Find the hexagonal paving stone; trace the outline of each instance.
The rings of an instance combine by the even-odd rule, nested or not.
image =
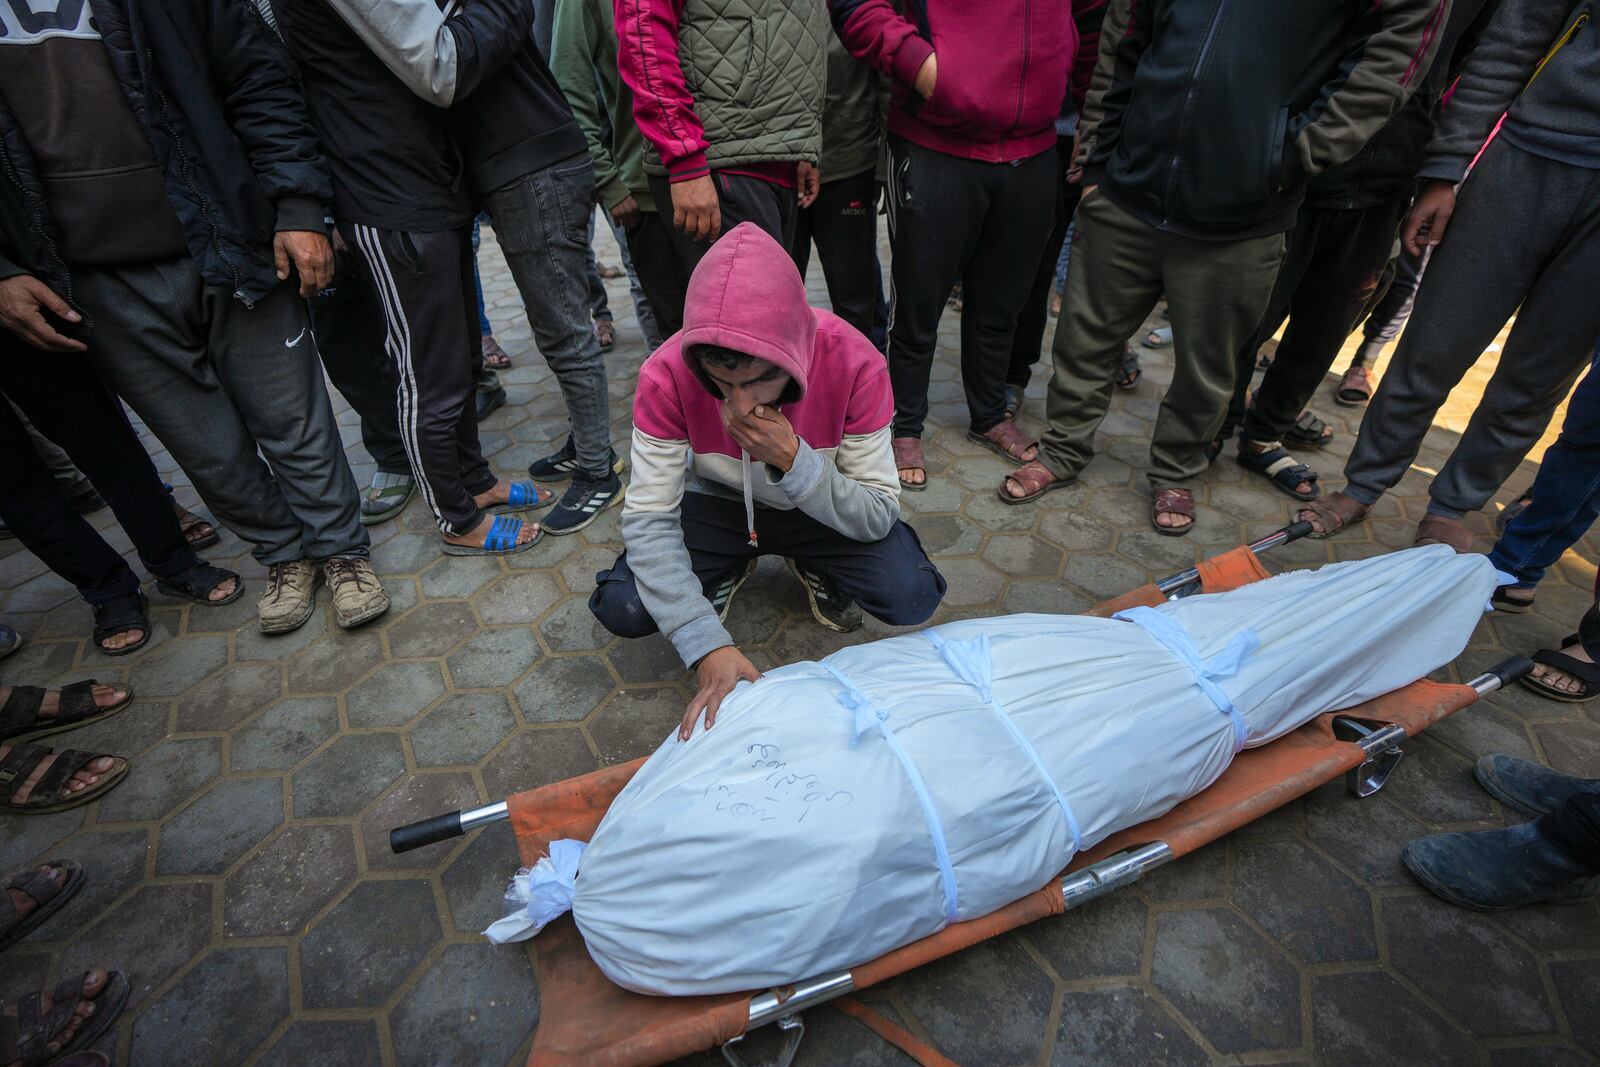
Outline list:
[[[287,659],[310,643],[328,632],[327,612],[318,611],[313,613],[306,623],[297,629],[285,634],[262,634],[257,626],[247,626],[239,632],[236,638],[236,656],[239,661],[270,661],[275,663]]]
[[[1588,777],[1600,775],[1600,732],[1595,729],[1593,724],[1582,721],[1535,724],[1533,729],[1546,753],[1550,766],[1565,773]]]
[[[387,733],[349,735],[341,737],[294,773],[290,782],[294,813],[297,818],[354,816],[405,772],[403,747],[399,735]]]
[[[291,824],[261,851],[228,877],[223,892],[223,933],[225,937],[254,937],[287,936],[301,930],[328,902],[338,896],[358,874],[352,833],[348,827]]]
[[[167,741],[131,765],[128,776],[100,802],[98,817],[103,822],[133,821],[161,818],[221,772],[221,739],[205,738]]]
[[[575,727],[521,729],[482,769],[485,787],[496,799],[595,770],[597,762],[580,730]]]
[[[1211,1058],[1200,1045],[1144,989],[1134,986],[1112,988],[1087,992],[1067,992],[1063,998],[1061,1017],[1050,1062],[1053,1067],[1099,1067],[1106,1064],[1137,1064],[1159,1067],[1210,1064]]]
[[[1150,981],[1221,1053],[1228,1054],[1299,1047],[1302,1039],[1299,977],[1294,967],[1229,908],[1206,909],[1158,914]]]
[[[289,1014],[287,950],[280,947],[222,949],[214,950],[136,1020],[133,1029],[132,1062],[156,1064],[199,1063],[221,1067],[242,1062]]]
[[[946,560],[937,565],[948,586],[942,603],[952,607],[967,607],[992,603],[999,598],[1006,576],[980,560]]]
[[[251,723],[235,733],[230,756],[230,768],[236,771],[286,770],[299,763],[336,733],[339,728],[337,703],[333,697],[307,697],[284,700],[270,707]]]
[[[85,924],[100,917],[116,899],[142,881],[149,849],[149,832],[143,829],[126,831],[106,830],[91,831],[74,838],[70,845],[71,854],[92,867],[92,877],[85,878],[81,888],[63,907],[28,936],[34,941],[64,940]]]
[[[156,871],[157,875],[220,874],[255,846],[283,821],[283,787],[278,778],[224,780],[167,822],[160,830]]]
[[[466,771],[407,775],[370,809],[362,819],[359,827],[363,852],[369,868],[381,870],[420,869],[438,864],[448,857],[448,846],[434,846],[396,855],[390,850],[389,835],[393,828],[459,809],[476,806],[483,802],[470,775]]]
[[[392,655],[401,658],[444,656],[456,645],[476,631],[478,623],[466,601],[448,601],[424,604],[388,628],[387,636]]]
[[[382,1004],[439,940],[441,931],[432,892],[427,881],[411,880],[363,881],[301,940],[301,972],[305,1006],[310,1009],[372,1007]]]
[[[1577,952],[1600,953],[1600,902],[1592,901],[1579,904],[1555,904],[1515,908],[1491,913],[1494,921],[1537,952]]]
[[[342,1021],[295,1022],[257,1063],[258,1067],[382,1067],[382,1056],[375,1024],[365,1020],[340,1020]]]
[[[970,555],[978,551],[986,530],[962,514],[918,516],[912,524],[925,550],[936,557],[943,558]]]
[[[1080,613],[1093,606],[1095,601],[1076,588],[1054,579],[1012,580],[999,607],[1006,613],[1025,613],[1034,612],[1054,614]]]
[[[1199,900],[1222,897],[1227,894],[1229,884],[1225,848],[1208,848],[1200,849],[1154,870],[1137,883],[1137,891],[1148,900],[1158,903]]]
[[[506,912],[505,889],[520,864],[515,837],[508,824],[496,824],[484,828],[442,874],[441,881],[449,907],[451,920],[458,933],[478,934]]]
[[[225,664],[228,656],[227,639],[222,636],[193,636],[176,638],[142,658],[130,671],[129,680],[138,693],[146,697],[169,697],[178,695]]]
[[[608,763],[622,762],[654,751],[673,731],[675,725],[681,721],[686,703],[676,688],[663,689],[621,689],[608,704],[604,706],[588,724],[588,730],[599,749],[603,760]]]
[[[592,655],[547,657],[535,665],[531,673],[514,690],[515,700],[526,722],[560,722],[581,720],[596,708],[615,688],[615,682],[604,661]]]
[[[1385,1063],[1416,1065],[1420,1067],[1442,1064],[1465,1064],[1474,1060],[1474,1044],[1468,1036],[1447,1022],[1389,975],[1376,971],[1313,976],[1310,1000],[1313,1018],[1313,1046],[1321,1063],[1350,1063],[1371,1059],[1378,1049]]]
[[[1539,1046],[1510,1049],[1493,1052],[1490,1058],[1491,1067],[1592,1067],[1594,1059],[1572,1046],[1539,1045]]]
[[[442,672],[436,663],[389,662],[384,665],[353,689],[346,698],[347,717],[353,727],[399,726],[410,721],[446,692]]]
[[[1537,1033],[1555,1029],[1555,1018],[1544,996],[1536,958],[1485,916],[1456,908],[1429,896],[1385,899],[1381,906],[1391,966],[1451,1011],[1458,1021],[1479,1035],[1494,1036]]]
[[[531,623],[560,599],[561,593],[553,579],[548,575],[541,573],[522,573],[505,576],[475,598],[480,617],[489,625]]]
[[[420,577],[422,592],[431,599],[458,598],[471,597],[486,585],[501,575],[498,559],[488,557],[442,556],[437,562],[427,568]]]
[[[1548,968],[1571,1026],[1574,1040],[1591,1054],[1600,1056],[1600,1020],[1595,1011],[1595,1005],[1600,1003],[1600,960],[1550,963]]]
[[[131,985],[129,1008],[137,1008],[141,1001],[198,955],[211,938],[212,887],[199,883],[144,885],[77,937],[62,956],[62,974],[74,974],[97,968],[110,968],[122,971]]]
[[[1055,575],[1060,569],[1064,558],[1061,550],[1032,535],[997,535],[991,537],[982,554],[983,558],[1005,575],[1012,578]]]
[[[1385,791],[1391,799],[1403,805],[1423,819],[1434,822],[1455,822],[1493,819],[1495,815],[1495,803],[1473,778],[1472,763],[1425,734],[1406,741],[1404,762],[1398,772],[1391,777]]]
[[[1133,894],[1111,894],[1052,919],[1027,926],[1022,935],[1062,979],[1069,980],[1139,974],[1149,908]]]
[[[422,1067],[438,1063],[473,1064],[506,1064],[538,1023],[538,994],[526,953],[485,944],[450,945],[390,1015],[398,1065]]]
[[[1098,600],[1104,600],[1119,596],[1146,583],[1148,579],[1146,572],[1119,556],[1107,553],[1068,553],[1062,576],[1064,580],[1080,588]]]
[[[281,668],[275,664],[232,666],[187,691],[177,701],[177,729],[181,732],[209,732],[230,730],[280,696],[282,688]]]
[[[419,766],[440,766],[477,763],[517,725],[505,696],[498,693],[458,693],[445,699],[410,731],[412,750]]]
[[[980,492],[974,492],[962,509],[962,513],[975,522],[992,531],[1024,532],[1034,529],[1040,518],[1039,511],[1029,506],[1008,505],[1000,500],[994,490],[1000,483],[1003,472],[998,470],[991,486]]]
[[[441,556],[441,543],[437,533],[403,532],[372,546],[371,562],[378,575],[385,578],[391,575],[412,574],[416,573]],[[414,506],[409,510],[421,512],[427,509]]]
[[[676,680],[686,673],[679,656],[668,640],[658,633],[635,639],[617,641],[606,651],[606,656],[625,686]],[[758,606],[755,598],[746,598],[741,592],[728,621],[730,635],[739,640],[733,629],[736,624],[747,636],[744,644],[758,645],[765,642],[788,617],[775,603]]]
[[[1361,800],[1350,795],[1342,782],[1333,782],[1308,795],[1304,806],[1308,836],[1339,862],[1369,884],[1378,887],[1415,885],[1400,860],[1401,849],[1411,841],[1432,829],[1383,794]],[[1407,768],[1402,764],[1399,773],[1404,774]]]
[[[455,686],[463,688],[490,688],[511,685],[543,654],[531,629],[519,627],[481,631],[453,653],[447,662]]]
[[[381,634],[372,628],[331,634],[315,641],[290,661],[286,672],[288,693],[342,693],[384,660]]]
[[[541,623],[539,629],[549,647],[555,652],[586,651],[604,647],[614,638],[589,610],[585,596],[572,595],[564,599],[548,618]]]
[[[1053,1002],[1051,981],[1012,937],[1000,937],[980,943],[956,956],[917,969],[902,977],[897,984],[899,1001],[922,1021],[935,1046],[956,1062],[974,1064],[1018,1063],[1039,1057],[1045,1041],[1044,1027]],[[972,1026],[972,1020],[983,1020],[982,1026]]]
[[[1237,906],[1271,935],[1291,956],[1304,963],[1346,962],[1377,957],[1377,938],[1373,927],[1371,898],[1353,881],[1302,841],[1240,842],[1235,848],[1234,899]]]
[[[8,871],[35,858],[49,858],[45,854],[83,825],[87,812],[85,807],[62,812],[21,817],[0,817],[0,871]],[[131,783],[125,781],[121,789]]]

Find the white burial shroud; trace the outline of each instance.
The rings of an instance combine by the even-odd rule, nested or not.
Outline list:
[[[775,669],[725,700],[713,729],[665,741],[618,796],[580,859],[569,845],[578,870],[571,908],[593,958],[610,980],[639,993],[686,995],[759,989],[851,967],[959,921],[987,914],[1051,881],[1075,854],[1122,829],[1158,816],[1215,781],[1240,748],[1267,744],[1323,712],[1343,709],[1404,686],[1453,660],[1463,650],[1497,582],[1487,559],[1433,546],[1276,577],[1224,594],[1195,596],[1116,619],[1030,614],[952,623]]]

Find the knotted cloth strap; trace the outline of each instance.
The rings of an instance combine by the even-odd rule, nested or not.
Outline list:
[[[1009,732],[1013,740],[1028,758],[1053,795],[1064,817],[1072,839],[1074,854],[1082,849],[1082,837],[1079,825],[1068,802],[1032,744],[1016,725],[1005,707],[994,698],[992,691],[992,657],[987,633],[968,641],[948,641],[931,629],[922,633],[940,653],[959,678],[973,686]]]
[[[958,893],[955,874],[941,820],[927,787],[914,762],[888,726],[889,713],[878,707],[841,672],[825,661],[820,663],[845,689],[837,697],[840,704],[852,713],[852,730],[849,747],[855,748],[863,736],[872,731],[879,734],[899,761],[920,803],[934,848],[945,900],[945,915],[947,923],[956,922],[958,912]]]
[[[1113,614],[1114,619],[1130,622],[1145,630],[1194,673],[1196,683],[1217,708],[1231,718],[1235,737],[1235,754],[1244,748],[1248,735],[1242,715],[1215,681],[1236,675],[1245,658],[1256,650],[1261,640],[1253,628],[1242,629],[1220,653],[1208,660],[1203,660],[1197,646],[1182,625],[1169,616],[1149,607],[1136,607]]]

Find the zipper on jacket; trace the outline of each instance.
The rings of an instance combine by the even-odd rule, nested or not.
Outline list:
[[[228,267],[233,280],[233,297],[241,301],[247,309],[253,309],[254,303],[245,294],[237,265],[222,246],[220,236],[211,214],[209,201],[192,176],[193,169],[177,131],[168,119],[168,109],[165,95],[159,88],[152,85],[149,90],[155,97],[159,107],[160,123],[172,142],[180,160],[180,174],[198,202],[211,246],[219,257]],[[145,49],[146,62],[153,69],[155,62],[152,50]]]
[[[1218,0],[1210,26],[1191,72],[1177,127],[1179,131],[1186,129],[1189,115],[1194,99],[1199,74],[1205,63],[1216,37],[1228,0]],[[1162,206],[1163,219],[1161,228],[1165,229],[1169,223],[1168,211],[1180,167],[1182,151],[1180,138],[1170,164],[1167,183],[1164,192]]]
[[[1020,84],[1019,82],[1016,110],[1013,122],[1001,139],[999,146],[1003,153],[1006,140],[1014,134],[1019,125],[1022,116],[1030,62],[1031,40],[1030,34],[1031,12],[1031,0],[1024,0],[1024,6],[1022,26],[1023,36],[1023,46]]]
[[[5,174],[18,189],[28,207],[35,230],[42,238],[48,255],[60,269],[66,302],[82,316],[84,326],[91,326],[89,318],[77,307],[71,273],[60,253],[59,249],[46,224],[35,195],[22,182],[10,154],[0,145],[0,162],[4,162]]]
[[[1578,16],[1572,25],[1559,37],[1551,48],[1538,64],[1524,87],[1524,92],[1534,82],[1546,66],[1562,48],[1569,44],[1579,31],[1586,25],[1590,18],[1587,12]]]

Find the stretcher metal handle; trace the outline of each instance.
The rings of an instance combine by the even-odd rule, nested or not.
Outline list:
[[[472,809],[459,810],[392,829],[390,835],[391,851],[396,854],[407,852],[424,846],[456,838],[475,828],[509,818],[507,803],[503,802]]]

